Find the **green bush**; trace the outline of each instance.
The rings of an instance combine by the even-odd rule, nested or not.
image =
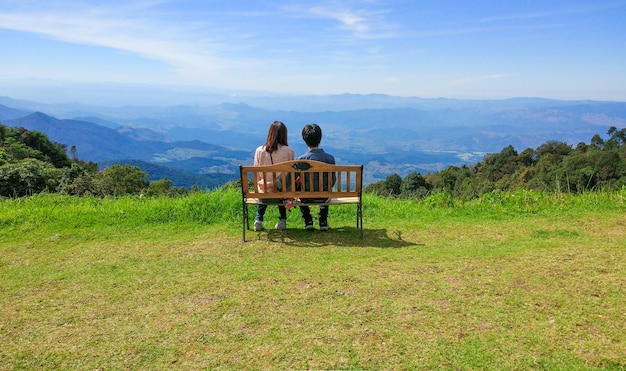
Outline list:
[[[21,197],[45,191],[54,191],[60,179],[60,171],[53,171],[51,165],[36,159],[28,158],[15,163],[6,163],[0,167],[0,196],[7,197]]]

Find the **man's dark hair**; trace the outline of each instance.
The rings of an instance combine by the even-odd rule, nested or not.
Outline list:
[[[318,147],[321,141],[322,137],[322,131],[320,127],[316,124],[306,124],[302,130],[302,135],[303,139],[307,145],[307,146],[312,147]]]

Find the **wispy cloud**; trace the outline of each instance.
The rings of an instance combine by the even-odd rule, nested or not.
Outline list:
[[[0,44],[7,42],[6,58],[0,58],[0,77],[14,75],[66,78],[70,80],[104,80],[188,84],[280,90],[308,89],[317,91],[344,90],[348,91],[379,90],[387,85],[389,91],[413,91],[425,81],[442,81],[428,77],[454,74],[459,79],[443,81],[445,88],[471,89],[495,87],[509,76],[503,73],[481,74],[485,71],[510,71],[515,78],[510,83],[534,79],[539,86],[544,82],[535,77],[550,73],[563,81],[570,81],[565,76],[576,68],[581,71],[575,78],[592,80],[603,90],[623,91],[623,79],[606,77],[609,73],[619,77],[622,70],[624,34],[621,29],[626,0],[559,2],[503,2],[496,4],[486,0],[464,5],[460,3],[372,0],[314,0],[238,1],[127,0],[110,2],[99,0],[0,0]],[[574,41],[572,36],[584,33],[587,37]],[[10,47],[24,41],[24,47]],[[397,80],[383,80],[390,74]],[[306,80],[319,83],[297,83]]]
[[[123,8],[105,8],[73,9],[70,7],[61,9],[52,9],[45,11],[32,10],[0,13],[0,28],[39,34],[48,38],[70,43],[99,46],[136,54],[145,58],[161,61],[177,69],[200,68],[207,70],[217,67],[217,62],[207,45],[210,41],[191,37],[193,26],[173,26],[155,19],[139,16],[140,12],[125,12]]]
[[[266,31],[255,27],[260,20],[270,17],[305,18],[318,26],[324,19],[336,22],[335,30],[321,30],[327,42],[345,42],[349,40],[368,40],[393,37],[395,26],[385,19],[385,9],[373,8],[370,2],[359,2],[353,7],[335,2],[305,8],[300,5],[289,8],[281,5],[256,9],[243,9],[237,5],[229,9],[200,5],[194,8],[199,14],[183,13],[168,14],[168,0],[142,0],[110,5],[105,2],[97,5],[80,2],[50,2],[39,6],[27,0],[14,6],[0,5],[0,28],[38,34],[48,38],[74,44],[98,46],[126,52],[163,63],[184,76],[208,76],[224,70],[245,66],[258,66],[271,60],[271,54],[250,57],[247,51],[257,51],[263,48],[267,51],[299,48],[321,39],[302,40],[276,43],[278,35],[267,36]],[[370,46],[366,51],[370,53],[378,49]]]
[[[349,35],[361,39],[377,39],[390,38],[395,36],[397,25],[386,19],[387,10],[381,9],[366,8],[367,2],[362,2],[358,3],[359,7],[352,8],[342,4],[334,2],[326,4],[318,5],[311,7],[296,6],[289,9],[301,16],[306,16],[314,18],[332,20],[337,22],[338,29],[348,32]]]

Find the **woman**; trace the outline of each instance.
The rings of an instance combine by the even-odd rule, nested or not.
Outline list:
[[[254,163],[255,166],[267,165],[294,160],[294,150],[288,146],[288,138],[287,127],[281,121],[274,121],[269,128],[266,141],[264,145],[258,147],[255,152]],[[271,192],[274,188],[274,179],[264,179],[266,173],[261,173],[257,186],[259,192]],[[264,215],[268,205],[258,205],[257,212],[254,224],[254,230],[259,231],[263,229],[263,225]],[[286,208],[282,205],[278,206],[280,216],[275,228],[281,230],[286,229]]]

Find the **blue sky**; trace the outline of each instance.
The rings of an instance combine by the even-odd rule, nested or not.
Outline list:
[[[573,100],[582,99],[626,101],[626,0],[518,0],[435,1],[409,0],[308,1],[294,0],[252,1],[138,0],[114,1],[38,0],[1,0],[0,5],[0,95],[11,95],[11,86],[36,86],[43,83],[101,83],[134,84],[299,94],[379,93],[400,96],[471,98],[541,97]]]

